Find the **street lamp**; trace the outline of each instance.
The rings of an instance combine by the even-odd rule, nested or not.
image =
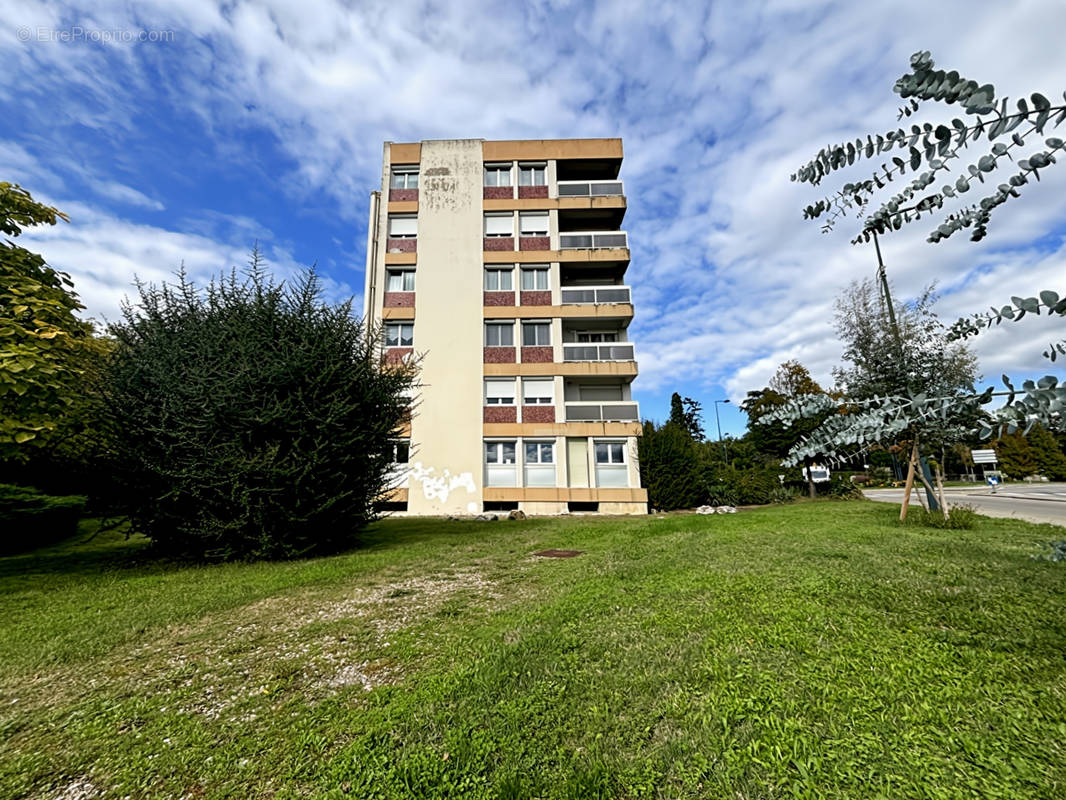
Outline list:
[[[718,408],[718,404],[723,403],[730,403],[730,399],[725,399],[723,400],[714,400],[714,406],[716,419],[716,423],[719,439],[722,446],[724,459],[728,464],[728,458],[727,447],[723,438],[722,438],[719,415]]]

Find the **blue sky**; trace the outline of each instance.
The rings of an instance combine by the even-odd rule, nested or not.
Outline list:
[[[734,406],[787,359],[799,359],[826,385],[841,349],[832,330],[832,300],[851,280],[872,275],[876,260],[870,249],[848,245],[853,219],[825,237],[799,213],[818,193],[789,182],[789,175],[824,144],[895,126],[898,99],[890,90],[914,50],[930,49],[938,64],[1013,96],[1038,91],[1057,99],[1066,87],[1066,4],[1058,2],[747,2],[741,3],[553,2],[213,2],[65,3],[0,0],[0,180],[15,181],[70,214],[71,223],[23,237],[55,266],[69,271],[90,314],[113,318],[133,279],[166,280],[182,263],[198,279],[244,261],[255,239],[280,275],[317,262],[331,298],[362,297],[367,196],[378,180],[382,141],[477,137],[489,139],[622,136],[628,216],[637,317],[630,330],[642,369],[634,390],[646,417],[665,418],[673,390],[703,401],[707,431],[714,435],[713,399],[733,399],[721,408],[723,432],[741,433],[746,419]],[[938,280],[944,320],[1049,287],[1066,294],[1066,168],[1059,167],[996,213],[987,240],[975,246],[962,235],[936,246],[924,244],[925,221],[882,241],[889,272],[903,298]],[[1043,318],[975,339],[984,375],[1028,376],[1053,371],[1038,353],[1056,331]]]

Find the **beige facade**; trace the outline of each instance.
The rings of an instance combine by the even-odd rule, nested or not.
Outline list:
[[[627,329],[634,312],[630,292],[623,279],[629,260],[628,239],[620,226],[627,202],[617,175],[623,155],[620,139],[495,142],[472,139],[384,145],[381,191],[372,193],[364,313],[383,327],[386,359],[418,358],[421,382],[409,428],[397,432],[396,489],[391,498],[394,512],[416,515],[472,514],[518,508],[532,515],[579,512],[646,513],[648,496],[640,487],[636,445],[641,426],[630,388],[638,369]]]

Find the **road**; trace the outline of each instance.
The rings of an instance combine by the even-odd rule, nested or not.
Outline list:
[[[1066,483],[1012,483],[997,488],[994,495],[987,486],[945,488],[948,505],[955,503],[970,505],[979,513],[990,516],[1014,518],[1041,523],[1049,523],[1066,526]],[[903,499],[904,489],[873,489],[864,491],[865,496],[875,501],[899,504]],[[918,504],[918,497],[914,495],[911,502]]]

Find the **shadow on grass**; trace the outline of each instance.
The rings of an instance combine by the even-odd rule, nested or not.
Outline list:
[[[91,518],[80,521],[77,534],[35,550],[0,557],[0,594],[17,590],[31,576],[52,575],[75,576],[116,571],[148,575],[219,565],[227,562],[177,558],[156,548],[149,539],[140,534],[129,535],[125,526],[101,530],[101,520]],[[435,546],[462,546],[470,544],[472,536],[496,531],[506,525],[515,532],[541,526],[545,520],[527,520],[519,524],[502,521],[491,523],[433,518],[384,518],[373,523],[358,535],[348,549],[271,562],[262,560],[257,563],[304,564],[325,558],[340,558],[407,547],[432,540]]]

